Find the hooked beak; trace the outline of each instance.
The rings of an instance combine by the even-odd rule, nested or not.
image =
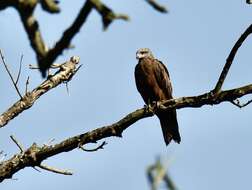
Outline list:
[[[136,59],[140,59],[141,57],[141,56],[138,52],[136,55]]]

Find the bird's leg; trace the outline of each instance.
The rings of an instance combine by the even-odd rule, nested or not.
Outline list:
[[[148,101],[147,105],[144,105],[145,111],[149,113],[149,112],[153,112],[152,105],[150,99],[148,99]]]
[[[152,102],[153,108],[154,111],[159,110],[161,105],[160,101],[154,101]]]

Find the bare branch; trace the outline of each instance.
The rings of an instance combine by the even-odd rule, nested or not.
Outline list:
[[[29,78],[29,76],[28,76],[26,81],[25,94],[25,96],[28,92]]]
[[[73,175],[73,173],[67,170],[63,170],[48,166],[41,164],[38,166],[40,168],[54,173],[66,175]]]
[[[238,98],[246,94],[252,94],[252,84],[238,88],[220,92],[217,96],[212,96],[211,92],[206,93],[198,96],[184,97],[164,101],[160,102],[160,106],[158,107],[154,105],[149,109],[142,108],[135,111],[129,114],[117,122],[108,126],[98,128],[92,131],[69,138],[53,146],[47,146],[39,147],[34,143],[31,147],[26,150],[24,154],[17,154],[8,160],[0,163],[0,182],[8,178],[12,177],[12,175],[21,169],[32,166],[39,166],[42,161],[50,157],[63,152],[67,152],[79,147],[80,144],[83,145],[90,143],[96,142],[99,140],[114,136],[121,137],[123,131],[125,130],[134,123],[141,119],[153,116],[155,112],[161,109],[177,109],[187,107],[200,107],[204,105],[213,105],[218,104],[225,101],[229,102]],[[0,121],[1,123],[1,116]]]
[[[165,6],[160,5],[159,3],[154,0],[146,0],[146,2],[150,4],[154,9],[162,13],[167,13],[168,12]]]
[[[55,60],[58,56],[62,54],[64,49],[68,48],[73,38],[79,31],[81,27],[85,22],[92,9],[92,5],[89,0],[87,0],[72,24],[69,28],[65,30],[62,36],[58,41],[53,48],[49,50],[47,56],[43,59],[39,61],[39,66],[42,72],[42,75],[45,76],[45,73],[46,71]]]
[[[100,149],[103,149],[106,144],[107,144],[106,141],[103,141],[102,144],[97,147],[93,149],[86,149],[81,145],[79,145],[79,148],[84,151],[88,152],[92,152],[96,151]]]
[[[175,190],[177,189],[173,181],[169,175],[168,176],[167,169],[167,165],[161,162],[160,158],[158,158],[156,162],[148,167],[147,170],[147,176],[152,188],[152,190],[157,190],[159,185],[160,185],[163,180],[168,188],[166,189]]]
[[[30,92],[28,92],[18,101],[7,110],[7,111],[0,115],[0,128],[6,125],[10,120],[14,118],[25,110],[31,107],[34,103],[39,97],[60,84],[71,80],[75,73],[77,72],[78,68],[76,68],[76,66],[79,62],[79,57],[75,56],[74,56],[70,58],[70,60],[61,65],[60,69],[52,76],[39,85],[38,87],[34,89]]]
[[[107,29],[110,24],[116,19],[121,19],[127,21],[129,20],[129,17],[127,15],[123,14],[118,14],[114,13],[112,9],[111,9],[100,1],[98,0],[90,0],[90,3],[91,1],[93,7],[99,12],[102,17],[103,26],[104,30]]]
[[[19,66],[19,69],[16,81],[15,82],[16,86],[17,85],[21,74],[22,67],[23,55],[21,55]]]
[[[252,99],[243,104],[240,103],[239,99],[231,101],[232,104],[240,108],[242,108],[250,104],[251,102],[252,104]]]
[[[16,138],[12,135],[10,137],[15,144],[17,145],[20,150],[21,154],[22,153],[24,152],[23,145],[22,147],[21,143],[18,142]]]
[[[13,84],[20,98],[22,99],[22,96],[17,86],[11,73],[9,69],[8,68],[7,64],[6,63],[3,55],[1,50],[0,48],[0,53],[1,59],[6,70],[9,76],[10,77]]]
[[[44,58],[47,54],[47,49],[46,44],[45,44],[43,39],[39,28],[39,24],[35,17],[34,18],[33,12],[36,6],[37,6],[38,0],[35,0],[31,1],[18,1],[18,5],[17,3],[16,8],[17,9],[19,14],[20,14],[21,20],[23,24],[29,39],[31,47],[32,47],[36,54],[37,59],[38,61]]]
[[[214,94],[219,92],[221,89],[225,79],[232,64],[235,56],[238,50],[243,43],[246,39],[252,32],[252,25],[250,25],[240,37],[236,42],[231,51],[227,59],[226,58],[226,62],[221,74],[215,87],[213,91]]]

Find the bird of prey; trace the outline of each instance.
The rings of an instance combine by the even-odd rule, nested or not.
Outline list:
[[[165,65],[159,60],[155,59],[150,49],[146,48],[140,48],[136,53],[136,57],[139,61],[135,68],[135,80],[137,89],[141,95],[145,103],[148,105],[153,102],[164,100],[172,99],[172,88],[170,79],[168,71]],[[160,121],[164,139],[167,146],[172,139],[173,140],[178,143],[180,143],[181,139],[179,132],[177,118],[175,109],[171,110],[163,111],[158,111],[156,114]]]

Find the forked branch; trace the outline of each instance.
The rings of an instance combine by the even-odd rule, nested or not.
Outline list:
[[[52,76],[46,80],[37,87],[30,92],[26,92],[25,96],[21,96],[21,99],[14,104],[5,112],[0,115],[0,128],[5,126],[8,122],[17,116],[25,110],[31,107],[38,98],[50,90],[56,87],[60,84],[70,81],[75,73],[78,71],[77,65],[79,62],[79,57],[75,56],[72,56],[69,61],[66,62],[61,65],[59,70]]]

